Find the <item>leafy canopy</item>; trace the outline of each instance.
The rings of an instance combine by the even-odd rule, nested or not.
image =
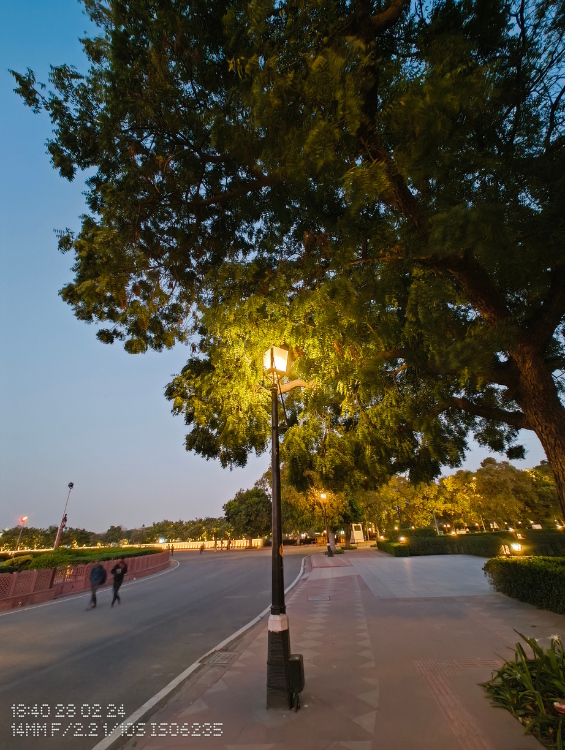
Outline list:
[[[166,390],[175,412],[183,414],[188,425],[187,448],[228,465],[243,465],[249,452],[264,450],[269,434],[269,398],[262,385],[261,354],[272,343],[288,342],[294,355],[293,374],[311,385],[287,397],[286,457],[292,482],[299,488],[308,469],[336,483],[341,477],[366,488],[406,470],[416,483],[438,475],[441,465],[459,465],[472,432],[480,443],[515,458],[524,452],[515,442],[519,428],[535,429],[545,448],[565,504],[565,411],[558,395],[564,366],[565,265],[563,256],[565,179],[564,98],[565,15],[561,4],[546,0],[438,0],[428,3],[317,0],[289,1],[83,0],[100,34],[83,42],[91,66],[85,76],[68,66],[52,67],[48,93],[31,72],[15,74],[19,93],[34,110],[47,109],[55,129],[48,146],[54,166],[70,180],[78,170],[93,169],[87,189],[88,208],[79,232],[63,234],[59,247],[75,252],[74,279],[60,291],[80,319],[103,323],[96,335],[107,344],[119,338],[130,353],[190,343],[191,359]]]

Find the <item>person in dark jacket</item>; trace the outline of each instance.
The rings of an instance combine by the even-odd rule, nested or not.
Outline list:
[[[99,587],[105,583],[107,576],[106,571],[99,560],[92,569],[90,575],[91,594],[91,598],[87,609],[95,608],[97,604],[96,593]]]
[[[113,584],[113,597],[111,607],[113,607],[116,600],[121,604],[121,600],[118,593],[128,569],[124,557],[120,557],[117,564],[112,568],[111,572],[114,577]]]

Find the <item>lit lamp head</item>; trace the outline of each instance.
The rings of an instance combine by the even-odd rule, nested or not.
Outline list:
[[[323,492],[320,494],[320,498],[323,500],[326,500],[327,495],[325,494],[327,493]]]
[[[273,380],[276,373],[279,377],[287,374],[289,367],[289,348],[284,346],[283,347],[271,346],[265,353],[263,357],[263,365],[264,369],[267,374],[273,374]]]

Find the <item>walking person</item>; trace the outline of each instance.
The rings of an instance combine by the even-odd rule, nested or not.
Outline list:
[[[111,607],[113,607],[116,600],[121,604],[121,600],[118,593],[128,569],[124,557],[120,557],[117,564],[112,568],[111,572],[114,577],[113,584],[113,597]]]
[[[102,565],[98,560],[91,570],[90,576],[91,594],[91,598],[87,610],[94,608],[97,606],[96,592],[100,586],[104,584],[107,578],[107,574],[105,569]]]

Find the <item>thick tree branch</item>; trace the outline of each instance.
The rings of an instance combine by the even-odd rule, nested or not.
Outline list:
[[[550,147],[551,141],[551,137],[555,128],[556,124],[556,112],[559,105],[561,99],[565,93],[565,84],[561,89],[559,93],[554,101],[551,106],[550,111],[549,122],[544,143],[545,149],[547,153]]]
[[[446,270],[456,281],[465,294],[468,300],[477,310],[486,322],[493,325],[512,318],[511,314],[507,307],[503,297],[495,286],[489,274],[472,255],[468,254],[464,256],[449,256],[445,258],[429,258],[421,260],[422,265]]]
[[[313,385],[313,383],[309,383],[300,379],[296,379],[287,383],[281,384],[279,386],[280,392],[281,394],[286,393],[298,387],[305,388]]]
[[[565,265],[559,265],[552,271],[549,291],[545,301],[539,311],[532,317],[527,326],[532,341],[543,351],[550,340],[556,328],[565,314]]]
[[[507,424],[520,429],[531,429],[524,414],[520,411],[508,411],[503,409],[478,405],[466,398],[460,397],[454,397],[437,407],[437,413],[453,408],[461,410],[472,415]]]
[[[386,10],[371,17],[370,20],[371,27],[375,35],[378,35],[384,32],[396,24],[400,17],[403,8],[406,3],[406,0],[393,0]]]

